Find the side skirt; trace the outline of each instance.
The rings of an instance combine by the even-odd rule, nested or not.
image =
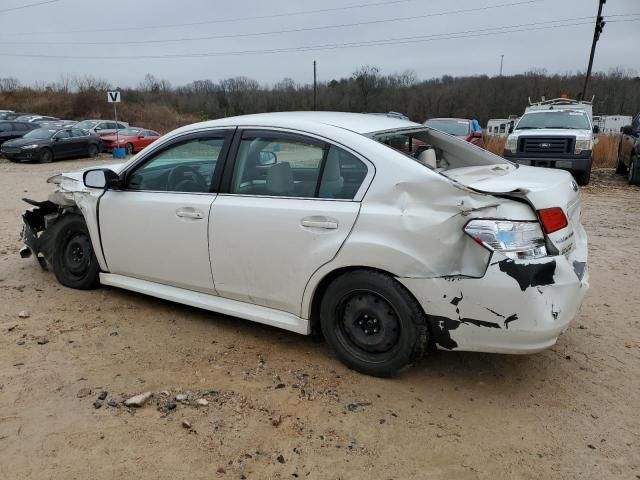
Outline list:
[[[100,280],[102,284],[120,288],[191,306],[227,315],[234,316],[301,334],[310,335],[310,322],[306,320],[289,313],[265,307],[179,288],[115,274],[100,273]]]

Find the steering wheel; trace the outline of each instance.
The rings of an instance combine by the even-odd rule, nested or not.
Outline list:
[[[167,183],[170,191],[201,192],[205,192],[208,190],[207,183],[203,176],[198,171],[195,167],[184,165],[178,165],[171,170],[168,176]],[[188,173],[192,175],[185,175]]]

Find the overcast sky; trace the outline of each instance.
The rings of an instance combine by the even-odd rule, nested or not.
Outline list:
[[[36,0],[0,0],[0,77],[15,77],[24,83],[57,81],[61,75],[93,75],[119,86],[135,86],[147,72],[178,85],[199,79],[218,80],[235,76],[247,76],[269,85],[287,76],[303,83],[312,81],[312,61],[318,61],[318,78],[325,81],[349,75],[361,64],[377,65],[384,74],[413,69],[421,79],[444,75],[498,74],[500,55],[504,53],[504,75],[519,73],[535,68],[554,72],[572,72],[586,69],[593,31],[593,19],[597,10],[597,0],[467,0],[376,0],[270,1],[250,0],[225,1],[209,0],[59,0],[28,8],[13,8],[40,2]],[[640,20],[640,15],[610,17],[598,46],[594,66],[596,72],[615,67],[639,69]],[[409,37],[412,43],[310,51],[225,55],[229,52],[265,50],[376,41]],[[476,35],[490,32],[549,27],[552,20],[565,20],[559,24],[586,22],[590,24],[515,32],[503,34],[416,42],[414,37],[440,35]],[[640,14],[640,0],[609,0],[604,8],[605,15]],[[322,9],[334,9],[366,3],[367,7],[288,15],[297,12]],[[309,28],[316,30],[253,36],[249,34]],[[163,43],[158,42],[203,36],[227,37]],[[170,58],[118,58],[116,57],[178,55]],[[197,58],[180,58],[181,54],[218,54]],[[378,22],[337,28],[316,28],[364,22]],[[10,57],[5,54],[34,55],[42,57]],[[51,55],[94,58],[46,58]],[[487,8],[481,11],[460,12],[460,10]],[[637,20],[614,24],[611,20]],[[406,20],[379,22],[400,17]]]

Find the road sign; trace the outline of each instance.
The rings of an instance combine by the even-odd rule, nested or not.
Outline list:
[[[119,91],[109,91],[107,92],[108,96],[108,102],[111,103],[120,103],[121,101],[121,92]]]

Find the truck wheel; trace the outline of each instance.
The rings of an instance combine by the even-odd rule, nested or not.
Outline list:
[[[327,342],[343,363],[356,371],[370,375],[382,377],[392,376],[421,357],[425,353],[428,340],[428,330],[426,316],[417,302],[403,286],[390,276],[379,272],[368,270],[356,270],[340,276],[330,284],[323,296],[320,308],[320,323],[323,334]]]
[[[72,214],[65,214],[54,225],[57,231],[54,239],[52,261],[53,270],[58,281],[64,286],[77,289],[86,290],[96,287],[99,279],[99,265],[93,250],[90,236],[83,216]]]
[[[577,182],[580,186],[584,186],[589,184],[591,172],[591,165],[590,163],[587,169],[587,170],[577,173],[574,175]]]
[[[637,155],[632,155],[628,171],[628,175],[627,177],[629,185],[633,185],[640,186],[640,160]]]

